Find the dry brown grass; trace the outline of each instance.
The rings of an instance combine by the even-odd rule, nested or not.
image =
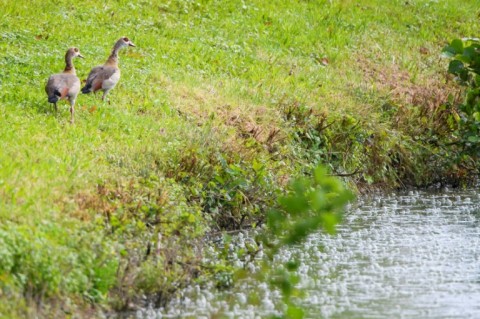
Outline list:
[[[167,90],[179,113],[191,119],[195,125],[201,126],[210,120],[214,121],[215,130],[223,135],[223,140],[226,149],[235,152],[240,150],[247,151],[244,146],[245,140],[252,138],[258,143],[262,145],[269,151],[274,150],[274,144],[284,138],[286,134],[282,124],[281,115],[277,110],[261,105],[250,104],[244,101],[231,99],[223,92],[221,87],[216,88],[211,85],[201,85],[196,87],[192,87],[177,84],[168,86]],[[234,135],[229,134],[233,129]]]
[[[366,80],[375,82],[378,91],[388,92],[392,100],[402,105],[409,105],[421,107],[427,112],[433,112],[441,105],[446,103],[450,94],[455,94],[459,89],[449,81],[446,74],[436,74],[430,77],[422,77],[415,83],[408,71],[402,69],[396,64],[387,65],[388,67],[373,64],[364,66],[363,70]]]
[[[411,123],[419,123],[418,121],[430,122],[430,126],[421,125],[425,128],[432,127],[439,130],[445,124],[445,120],[452,110],[446,110],[441,107],[448,103],[451,96],[453,97],[454,103],[458,103],[462,97],[461,90],[449,77],[446,72],[442,73],[434,73],[430,75],[425,74],[412,76],[410,72],[402,68],[397,64],[388,64],[380,65],[365,59],[360,59],[360,69],[365,80],[362,85],[365,90],[367,85],[369,88],[374,90],[395,106],[397,110],[392,122],[395,128],[399,129],[411,127]]]

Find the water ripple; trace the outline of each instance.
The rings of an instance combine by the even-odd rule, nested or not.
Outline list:
[[[306,310],[308,318],[436,318],[480,318],[480,230],[479,226],[480,208],[480,196],[475,190],[447,191],[432,193],[416,191],[379,196],[372,199],[360,201],[348,209],[343,225],[339,225],[337,235],[331,236],[320,233],[310,237],[304,245],[283,251],[277,258],[279,263],[294,255],[302,261],[298,271],[301,285],[307,295],[300,302]],[[267,315],[278,312],[281,306],[279,293],[269,289],[268,284],[245,282],[234,289],[220,292],[212,288],[200,289],[193,287],[187,289],[165,309],[146,309],[137,314],[137,318],[210,318],[216,315],[222,318],[263,318]],[[261,302],[256,305],[249,304],[249,294],[253,289],[260,296]]]

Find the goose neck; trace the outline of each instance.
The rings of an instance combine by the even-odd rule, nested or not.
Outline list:
[[[72,52],[67,52],[66,56],[65,57],[66,67],[65,65],[64,73],[76,74],[76,72],[75,68],[73,64],[73,57],[71,53]]]

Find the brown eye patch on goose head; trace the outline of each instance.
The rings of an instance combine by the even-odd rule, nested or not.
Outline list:
[[[126,42],[127,42],[131,41],[126,37],[125,37],[122,39]]]

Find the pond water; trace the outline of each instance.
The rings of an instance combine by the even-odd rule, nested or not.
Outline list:
[[[480,193],[472,189],[461,191],[424,192],[416,191],[376,196],[358,202],[348,210],[343,223],[338,228],[337,235],[331,236],[320,233],[310,237],[303,245],[286,250],[278,255],[278,262],[283,262],[295,254],[302,261],[298,272],[305,295],[299,302],[306,311],[307,318],[480,318]],[[245,281],[232,289],[219,291],[213,288],[191,287],[182,291],[177,299],[163,309],[145,309],[134,314],[138,318],[263,318],[276,313],[282,308],[278,292],[270,290],[267,284]],[[260,298],[260,302],[251,303],[249,296],[253,290]]]

